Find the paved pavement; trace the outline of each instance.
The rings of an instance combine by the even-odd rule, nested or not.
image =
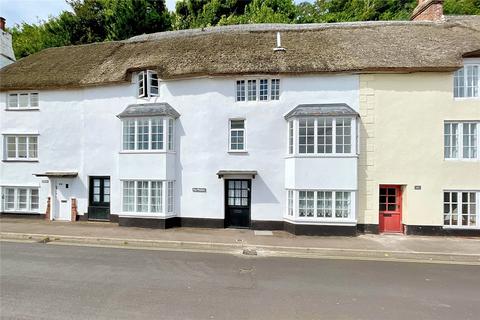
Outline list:
[[[477,319],[480,312],[480,268],[475,266],[338,260],[251,257],[215,254],[156,251],[0,242],[0,314],[3,319],[240,319]]]
[[[297,236],[281,231],[274,231],[272,235],[256,235],[252,230],[224,229],[177,228],[165,230],[121,227],[113,223],[85,222],[52,222],[41,220],[2,218],[0,222],[1,239],[30,239],[36,242],[48,237],[48,241],[69,242],[97,245],[151,247],[197,251],[231,252],[235,253],[245,248],[255,248],[262,255],[268,255],[306,257],[349,257],[370,259],[445,262],[472,263],[480,265],[480,238],[438,237],[429,237],[394,235],[363,235],[356,237],[319,237]]]

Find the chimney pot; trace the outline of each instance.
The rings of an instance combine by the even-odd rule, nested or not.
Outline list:
[[[443,16],[443,4],[444,0],[418,0],[418,5],[414,10],[410,19],[414,21],[432,21],[437,22],[442,20]]]
[[[0,29],[4,31],[5,31],[6,19],[4,17],[0,17]]]

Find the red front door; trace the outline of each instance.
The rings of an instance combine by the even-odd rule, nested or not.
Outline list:
[[[379,204],[379,232],[385,232],[398,233],[402,232],[402,203],[401,186],[395,185],[380,185]]]

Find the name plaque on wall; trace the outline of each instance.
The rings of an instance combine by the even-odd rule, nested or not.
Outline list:
[[[205,188],[192,188],[193,193],[194,192],[204,193],[208,190]]]

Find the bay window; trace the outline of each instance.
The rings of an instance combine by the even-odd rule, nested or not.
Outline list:
[[[34,135],[5,135],[6,151],[6,159],[9,160],[25,160],[25,161],[38,159],[38,137]]]
[[[123,180],[123,185],[122,204],[123,212],[128,213],[135,213],[161,215],[170,215],[174,214],[174,181],[146,180]],[[164,205],[166,202],[166,208]]]
[[[287,216],[291,219],[298,219],[312,221],[328,221],[333,222],[338,221],[342,222],[349,221],[355,220],[353,200],[353,193],[349,191],[312,190],[287,190]]]
[[[159,84],[158,77],[157,73],[151,70],[145,70],[147,71],[142,71],[138,73],[137,77],[138,93],[138,97],[142,98],[145,97],[153,97],[159,95]]]
[[[461,227],[466,228],[470,227],[476,228],[480,227],[479,216],[480,218],[480,191],[445,191],[443,195],[443,205],[444,209],[443,213],[444,217],[444,227]]]
[[[236,83],[235,95],[236,93],[235,101],[239,102],[246,101],[260,101],[279,100],[280,94],[280,79],[257,79],[237,80]]]
[[[355,151],[355,122],[353,118],[347,117],[307,117],[291,120],[289,120],[288,127],[288,153],[293,154],[297,153],[303,155],[328,155],[353,154]]]
[[[473,63],[466,62],[464,67],[456,71],[454,75],[454,98],[470,98],[479,97],[480,85],[480,63],[472,62]]]
[[[126,118],[123,121],[123,150],[128,151],[133,151],[137,150],[144,151],[174,151],[174,120],[170,118],[158,117],[153,118],[134,118],[136,119]]]
[[[480,159],[479,153],[478,153],[480,137],[480,122],[444,122],[444,159]]]
[[[3,187],[3,210],[6,212],[38,212],[39,208],[39,189],[30,187]]]
[[[8,93],[7,102],[7,110],[16,110],[33,109],[37,109],[39,106],[39,93],[35,92],[22,92],[18,93]]]

